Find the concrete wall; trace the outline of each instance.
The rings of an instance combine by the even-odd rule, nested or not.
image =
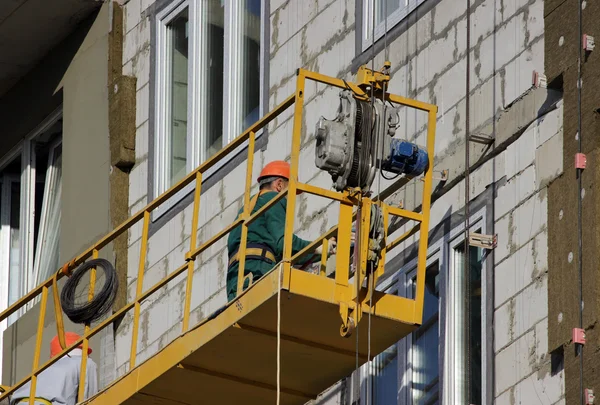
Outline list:
[[[71,61],[61,83],[63,94],[63,188],[61,228],[61,241],[60,262],[66,262],[82,251],[110,230],[109,203],[109,177],[110,165],[108,123],[108,90],[107,86],[108,68],[108,33],[109,23],[108,4],[105,3],[76,54]]]
[[[531,89],[532,70],[544,71],[543,0],[479,0],[472,3],[470,114],[470,133],[495,137],[494,147],[471,144],[473,170],[469,192],[472,199],[493,186],[497,197],[489,207],[500,243],[491,262],[495,283],[486,303],[494,317],[494,342],[490,355],[488,403],[532,403],[557,404],[564,400],[563,373],[551,373],[545,338],[547,331],[547,199],[547,185],[562,172],[562,148],[562,109],[556,105],[556,94]],[[411,15],[406,25],[389,41],[389,58],[393,63],[390,91],[439,105],[436,145],[436,170],[449,169],[449,180],[440,186],[431,214],[431,228],[452,213],[464,207],[465,78],[466,64],[466,12],[452,0],[443,0],[426,5]],[[270,44],[269,107],[275,106],[294,91],[296,68],[302,67],[349,80],[354,80],[356,28],[354,0],[324,1],[272,1],[270,12]],[[130,177],[130,213],[136,212],[149,201],[149,141],[152,137],[150,91],[153,84],[150,72],[151,18],[155,5],[152,1],[130,0],[125,6],[124,74],[137,77],[137,109],[136,162]],[[149,357],[180,334],[184,291],[183,279],[179,277],[143,305],[138,347],[138,363]],[[182,264],[189,245],[192,206],[177,209],[153,225],[146,262],[144,290]],[[199,242],[206,240],[233,220],[241,204],[245,164],[218,175],[203,192],[200,216]],[[226,250],[224,240],[205,251],[195,265],[192,302],[192,324],[206,317],[225,302]],[[314,167],[314,125],[319,116],[332,117],[336,109],[338,91],[310,83],[306,89],[301,152],[301,180],[329,189],[330,177]],[[296,225],[300,237],[316,236],[335,224],[337,207],[319,199],[300,196]],[[269,160],[289,157],[291,144],[291,110],[270,125],[268,143],[255,157],[254,174]],[[127,371],[131,336],[131,318],[124,319],[116,338],[118,375]],[[142,227],[136,227],[129,234],[129,300],[134,295]],[[406,111],[402,116],[402,135],[423,144],[425,116]],[[416,197],[422,184],[416,181],[390,199],[411,208],[421,203]],[[329,393],[326,403],[339,403],[339,396]],[[376,54],[375,67],[383,63],[383,53]],[[408,249],[416,238],[402,246]],[[390,183],[382,182],[382,190]]]

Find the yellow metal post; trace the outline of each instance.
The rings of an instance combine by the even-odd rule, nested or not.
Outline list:
[[[82,355],[80,373],[80,377],[78,395],[78,402],[82,401],[84,398],[86,382],[87,362],[88,358],[89,338],[87,336],[90,330],[90,325],[89,323],[85,325],[84,331],[84,335],[82,345]],[[88,294],[88,302],[92,300],[94,296],[94,292],[96,279],[96,269],[92,268],[90,271],[90,282]],[[95,259],[98,258],[98,250],[94,248],[92,257]]]
[[[236,296],[239,296],[243,291],[246,250],[247,243],[248,225],[245,221],[249,218],[252,213],[250,208],[250,191],[252,186],[254,153],[255,145],[255,133],[250,131],[249,139],[247,163],[246,176],[246,182],[244,194],[244,206],[242,215],[244,222],[241,229],[240,244],[238,250],[238,268],[237,289]]]
[[[322,253],[321,258],[320,269],[319,274],[322,276],[326,276],[326,272],[328,256],[329,243],[328,239],[324,239],[322,243]]]
[[[57,334],[60,345],[63,350],[66,346],[64,331],[64,323],[63,319],[62,308],[60,302],[58,291],[58,273],[54,273],[52,280],[52,285],[54,310],[57,330]]]
[[[343,235],[350,235],[352,231],[353,211],[353,205],[344,203],[340,203],[337,237],[337,247],[334,296],[336,301],[340,302],[340,306],[339,311],[342,322],[341,329],[342,336],[349,336],[352,332],[354,325],[349,325],[349,312],[351,304],[345,294],[349,283],[350,261],[350,238],[343,237]],[[358,244],[355,242],[355,249],[358,249]]]
[[[134,322],[132,333],[132,340],[130,352],[130,361],[129,370],[133,369],[135,365],[137,350],[137,341],[139,329],[140,303],[139,298],[142,293],[145,270],[145,266],[147,247],[149,227],[150,217],[150,212],[145,210],[144,216],[140,249],[140,253],[136,288],[136,292],[134,308],[134,314],[133,318]]]
[[[352,231],[353,205],[341,203],[340,208],[338,224],[337,241],[336,270],[335,278],[336,286],[343,287],[347,287],[349,282],[350,262],[350,239],[342,237],[342,235],[350,235]],[[340,299],[341,288],[336,287],[336,299]],[[354,247],[357,249],[358,245]]]
[[[355,280],[354,291],[354,299],[360,295],[360,291],[364,282],[366,272],[366,268],[368,256],[370,217],[370,200],[366,197],[361,200],[359,224],[356,245],[360,253],[359,260],[354,279]]]
[[[357,325],[362,317],[362,305],[360,304],[362,300],[361,294],[362,286],[366,277],[368,257],[369,237],[370,222],[371,216],[371,206],[372,202],[369,198],[363,197],[360,202],[361,206],[360,215],[360,227],[358,237],[361,239],[357,241],[356,245],[360,251],[358,267],[355,274],[354,280],[355,280],[353,300],[357,300],[358,304],[354,312],[354,320]]]
[[[283,284],[285,288],[289,288],[291,264],[289,260],[292,256],[292,243],[294,231],[296,194],[298,179],[299,154],[301,143],[302,117],[303,112],[305,81],[305,77],[303,71],[299,70],[297,77],[294,111],[293,129],[291,149],[290,177],[288,188],[288,196],[285,227],[283,252],[284,264],[283,270],[284,274]]]
[[[33,370],[30,387],[29,405],[34,405],[36,393],[37,374],[36,373],[39,363],[42,342],[44,323],[46,308],[48,291],[48,287],[44,286],[42,291],[42,295],[40,307],[40,311],[38,321],[35,350],[32,370]]]
[[[428,114],[427,150],[429,161],[429,165],[425,175],[423,192],[422,211],[422,220],[420,224],[420,230],[418,250],[418,258],[416,284],[415,305],[415,315],[416,319],[422,320],[424,300],[424,295],[425,281],[427,262],[428,238],[430,211],[431,193],[433,177],[434,154],[435,134],[437,109],[435,106]]]
[[[202,181],[202,174],[199,170],[196,174],[196,181],[194,197],[194,203],[192,219],[192,223],[190,241],[190,253],[196,249],[199,217],[199,213]],[[186,332],[189,327],[189,323],[191,300],[193,277],[195,262],[196,257],[187,256],[187,270],[186,291],[183,315],[182,332]]]
[[[388,205],[384,204],[380,204],[381,209],[383,217],[383,241],[379,260],[378,267],[376,272],[375,283],[377,282],[377,279],[383,275],[385,270],[385,263],[387,251],[387,241],[389,222],[389,216]]]

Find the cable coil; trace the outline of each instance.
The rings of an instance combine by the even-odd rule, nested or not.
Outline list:
[[[108,260],[99,258],[87,261],[75,270],[64,286],[61,293],[61,305],[64,312],[71,321],[78,324],[88,324],[99,319],[110,310],[116,298],[116,294],[118,289],[118,280],[115,268]],[[101,290],[94,296],[92,300],[83,304],[76,304],[76,292],[79,284],[86,272],[93,268],[101,268],[105,275],[105,282]]]

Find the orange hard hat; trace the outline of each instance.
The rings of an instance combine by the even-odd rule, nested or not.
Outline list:
[[[61,346],[57,335],[50,341],[50,353],[52,358],[57,355],[63,350]],[[67,348],[81,338],[81,336],[75,333],[71,332],[65,332],[65,343]],[[88,354],[92,354],[92,349],[88,347]],[[79,345],[78,348],[82,349],[82,345]]]
[[[278,160],[276,161],[272,161],[265,165],[260,174],[257,180],[260,182],[263,178],[275,176],[284,178],[289,181],[290,173],[290,164],[287,162]]]
[[[268,163],[264,166],[257,179],[259,183],[263,178],[272,177],[280,177],[284,178],[289,181],[290,175],[290,165],[287,161],[277,160]],[[296,194],[301,194],[303,191],[297,190]]]

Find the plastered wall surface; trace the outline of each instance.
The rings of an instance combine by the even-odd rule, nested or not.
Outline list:
[[[495,277],[493,309],[495,318],[493,354],[495,378],[490,400],[500,404],[529,403],[560,404],[564,396],[563,373],[550,373],[550,359],[545,341],[547,330],[547,185],[563,172],[562,151],[562,106],[544,107],[553,96],[543,89],[532,90],[532,70],[544,70],[544,28],[542,0],[522,1],[479,0],[472,4],[470,132],[494,137],[498,152],[491,158],[489,147],[472,143],[472,164],[478,164],[471,177],[469,193],[473,199],[493,184],[497,195],[492,206],[499,243],[494,255]],[[391,92],[438,104],[435,170],[449,169],[449,180],[432,207],[431,226],[464,207],[464,149],[465,129],[466,13],[451,0],[442,0],[411,15],[411,25],[389,44],[389,58],[392,62]],[[353,81],[352,67],[355,56],[356,4],[351,0],[297,2],[291,0],[270,2],[270,44],[269,107],[275,106],[295,90],[295,69],[301,67]],[[149,139],[155,134],[150,125],[150,86],[154,85],[150,74],[151,14],[153,1],[131,0],[125,4],[123,74],[137,77],[136,134],[136,162],[129,179],[130,214],[142,208],[152,197],[148,189],[149,161]],[[138,350],[138,363],[162,348],[180,333],[185,286],[180,276],[142,305]],[[184,254],[189,248],[192,205],[187,206],[151,235],[143,289],[148,288],[184,262]],[[225,276],[227,257],[224,239],[203,253],[194,271],[191,324],[200,321],[225,303]],[[200,211],[199,243],[206,240],[233,220],[241,206],[245,166],[241,164],[203,193]],[[301,180],[329,189],[331,178],[314,167],[314,125],[320,116],[333,117],[339,91],[309,82],[305,94],[301,158]],[[323,200],[300,196],[296,224],[299,235],[308,239],[334,226],[338,207]],[[254,174],[269,160],[289,157],[291,144],[291,109],[270,125],[267,146],[255,156]],[[118,375],[127,372],[132,329],[131,318],[125,318],[116,335],[116,361]],[[134,297],[141,236],[141,224],[129,233],[128,298]],[[401,135],[423,143],[426,115],[407,111],[401,118]],[[420,182],[415,182],[391,198],[392,203],[403,201],[408,209],[418,205]],[[322,403],[338,403],[340,398],[329,394]],[[382,65],[385,55],[376,54],[375,67]]]

